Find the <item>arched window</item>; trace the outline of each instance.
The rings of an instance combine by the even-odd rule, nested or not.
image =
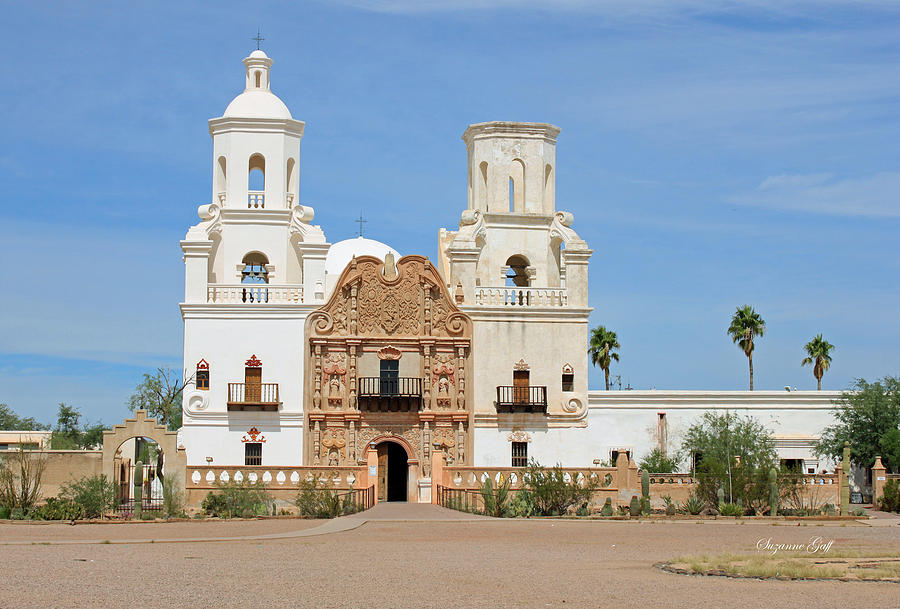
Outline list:
[[[220,156],[217,163],[216,180],[216,193],[221,197],[226,192],[226,159],[224,156]]]
[[[204,358],[197,363],[196,370],[196,380],[195,385],[197,390],[209,390],[209,365]]]
[[[574,370],[572,366],[568,364],[563,366],[561,380],[561,391],[574,391]]]
[[[507,260],[506,265],[508,269],[506,273],[506,286],[527,287],[531,284],[528,275],[528,270],[529,262],[523,255],[514,255]]]
[[[265,158],[260,154],[254,154],[249,158],[248,177],[248,208],[265,208]]]
[[[289,158],[287,162],[286,173],[286,202],[289,208],[292,205],[297,194],[297,175],[296,162],[294,158]]]
[[[255,84],[256,88],[260,88],[261,86],[261,72],[257,71],[255,74]]]
[[[544,175],[544,198],[543,196],[544,213],[552,213],[555,209],[555,189],[554,182],[555,180],[552,166],[546,163]]]
[[[510,165],[509,208],[509,212],[525,213],[525,166],[523,161],[519,159],[514,159]]]

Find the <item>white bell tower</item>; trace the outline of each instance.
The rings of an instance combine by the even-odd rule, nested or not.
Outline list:
[[[271,90],[272,60],[261,50],[255,50],[243,60],[245,89],[229,103],[222,116],[208,121],[213,143],[212,202],[197,209],[201,221],[190,228],[181,244],[185,263],[185,298],[180,307],[184,323],[184,370],[197,380],[184,391],[183,430],[189,465],[207,463],[300,465],[302,461],[304,323],[309,313],[325,301],[325,259],[330,247],[321,228],[312,224],[314,210],[299,203],[300,146],[305,124],[293,118],[287,106]],[[253,439],[254,454],[245,453],[245,445],[258,433],[267,438],[265,445]]]

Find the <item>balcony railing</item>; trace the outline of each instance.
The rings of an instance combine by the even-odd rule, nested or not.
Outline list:
[[[475,305],[482,306],[537,307],[567,307],[567,292],[565,288],[558,288],[520,287],[507,286],[505,287],[478,287],[475,291]]]
[[[275,285],[267,284],[237,284],[233,285],[212,284],[208,286],[208,303],[245,304],[303,304],[304,291],[302,285],[298,284]]]
[[[265,208],[265,195],[264,191],[249,191],[248,196],[248,208],[252,209]]]
[[[232,411],[277,411],[280,405],[279,396],[279,388],[277,383],[228,383],[228,393],[227,410]]]
[[[547,413],[547,386],[497,386],[497,413]]]
[[[422,386],[422,379],[414,377],[395,377],[391,378],[371,377],[359,377],[358,382],[359,389],[358,394],[360,410],[371,411],[416,411],[421,408]]]

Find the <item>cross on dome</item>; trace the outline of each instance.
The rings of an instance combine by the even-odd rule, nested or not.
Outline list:
[[[252,38],[251,39],[251,40],[255,40],[257,43],[257,50],[260,50],[260,45],[261,41],[265,40],[265,38],[261,37],[259,27],[258,30],[256,37]]]

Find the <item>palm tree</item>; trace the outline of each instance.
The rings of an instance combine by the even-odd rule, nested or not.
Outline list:
[[[749,364],[749,389],[753,391],[753,363],[752,354],[754,347],[754,336],[762,337],[765,332],[765,322],[755,310],[749,305],[744,305],[736,309],[727,332],[743,351],[748,358]]]
[[[620,346],[615,332],[606,329],[605,326],[600,325],[592,330],[588,352],[593,365],[599,366],[604,370],[605,376],[606,391],[610,389],[609,376],[609,369],[612,360],[619,361],[619,354],[615,352]]]
[[[804,346],[807,356],[802,360],[801,365],[813,365],[813,372],[814,376],[817,380],[817,390],[821,390],[821,382],[824,372],[828,370],[832,359],[830,353],[835,347],[824,339],[821,332]]]

